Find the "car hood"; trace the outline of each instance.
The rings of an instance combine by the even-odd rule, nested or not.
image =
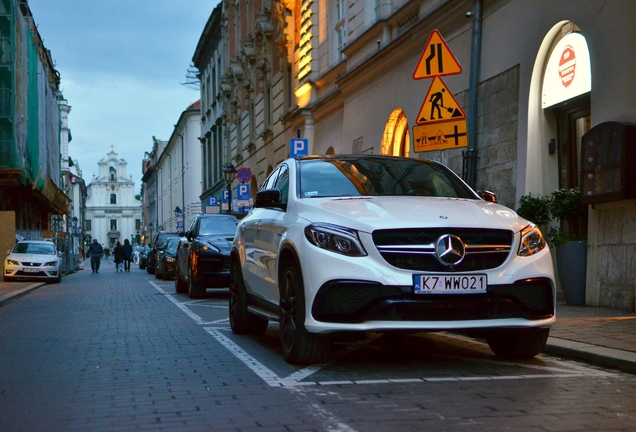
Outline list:
[[[220,236],[202,236],[198,237],[198,241],[204,244],[212,245],[216,247],[223,252],[223,251],[227,251],[229,253],[234,236]]]
[[[344,226],[362,231],[371,232],[377,229],[394,229],[420,227],[453,227],[507,229],[518,232],[529,223],[507,207],[481,200],[450,198],[403,196],[383,197],[324,198],[304,199],[296,202],[296,211],[299,216],[311,222],[322,222]]]

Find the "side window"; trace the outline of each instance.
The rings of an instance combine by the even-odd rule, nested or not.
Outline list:
[[[265,190],[273,188],[277,177],[280,171],[280,168],[276,168],[265,181],[261,187],[260,190]]]
[[[273,187],[281,190],[281,199],[284,204],[288,201],[289,179],[288,167],[286,165],[282,165],[280,168],[278,177],[277,177]]]

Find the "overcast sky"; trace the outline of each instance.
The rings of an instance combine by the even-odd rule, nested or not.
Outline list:
[[[71,107],[69,118],[72,140],[69,146],[69,157],[78,161],[87,185],[98,170],[97,162],[106,156],[112,144],[116,153],[128,162],[127,173],[135,182],[135,194],[140,191],[141,165],[144,152],[152,150],[152,135],[163,140],[168,139],[182,111],[200,98],[198,90],[179,84],[186,81],[186,74],[205,24],[219,0],[27,0],[46,48],[50,50],[55,66],[61,77],[61,91]]]

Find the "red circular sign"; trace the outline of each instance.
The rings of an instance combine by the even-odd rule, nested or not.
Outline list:
[[[565,88],[569,87],[573,80],[575,75],[576,59],[574,49],[569,45],[565,47],[559,62],[559,75],[562,83]]]
[[[246,183],[250,181],[252,177],[252,173],[250,169],[246,167],[245,167],[238,169],[236,176],[238,180],[242,183]]]

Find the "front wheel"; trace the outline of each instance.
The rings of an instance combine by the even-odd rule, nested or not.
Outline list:
[[[267,330],[268,320],[255,315],[247,310],[247,294],[239,262],[236,260],[232,264],[230,272],[229,299],[229,318],[232,331],[236,334],[249,334],[258,335],[262,334]]]
[[[190,267],[188,281],[188,294],[190,299],[196,299],[203,298],[205,293],[205,289],[201,287],[196,269],[191,265]]]
[[[491,349],[497,356],[509,358],[531,358],[541,353],[548,339],[550,328],[522,328],[520,329],[498,329],[493,331],[486,336],[487,343]]]
[[[292,364],[301,364],[320,363],[326,361],[331,351],[331,340],[328,335],[314,334],[307,331],[304,324],[306,315],[304,293],[304,286],[300,270],[294,264],[285,264],[282,269],[280,281],[280,336],[285,360]]]
[[[178,293],[185,293],[188,291],[188,287],[186,283],[181,279],[180,274],[178,269],[178,265],[176,265],[175,270],[175,274],[174,278],[175,284],[175,292]]]

